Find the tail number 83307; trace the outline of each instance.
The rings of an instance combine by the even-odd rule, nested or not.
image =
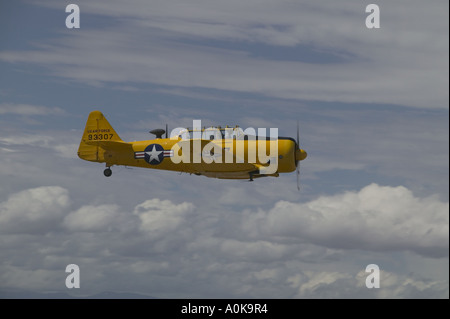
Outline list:
[[[113,138],[113,134],[109,133],[101,134],[101,133],[99,134],[88,134],[88,140],[107,140],[111,140]]]

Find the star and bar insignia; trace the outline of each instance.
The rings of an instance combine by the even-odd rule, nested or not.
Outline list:
[[[172,157],[173,155],[173,151],[171,150],[164,150],[164,149],[161,145],[157,144],[151,144],[146,147],[144,151],[140,152],[135,152],[134,155],[135,159],[145,159],[146,162],[152,165],[157,165],[161,163],[165,157]]]

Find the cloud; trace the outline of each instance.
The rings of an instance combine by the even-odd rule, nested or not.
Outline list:
[[[400,273],[389,270],[386,254],[392,253],[395,259],[402,260],[402,251],[412,250],[428,256],[443,257],[441,246],[448,246],[448,234],[440,234],[437,224],[448,227],[448,221],[442,211],[446,205],[433,198],[416,198],[405,187],[384,187],[373,184],[358,191],[332,196],[323,196],[305,203],[280,201],[271,209],[232,211],[215,203],[211,206],[198,206],[188,202],[177,202],[153,198],[127,208],[115,203],[103,204],[99,202],[70,210],[68,191],[61,187],[39,187],[15,193],[0,204],[1,251],[0,278],[4,284],[2,291],[12,288],[37,291],[60,290],[64,282],[64,269],[67,264],[74,263],[80,266],[82,279],[82,294],[90,294],[107,290],[143,293],[162,298],[178,297],[263,298],[444,298],[448,295],[448,279],[425,279],[401,267]],[[364,271],[369,259],[381,264],[381,288],[369,290],[364,284],[367,275]],[[442,266],[441,259],[434,259],[431,265]],[[408,261],[424,258],[417,254]],[[430,225],[436,230],[427,232]],[[380,233],[385,239],[377,238]]]
[[[251,241],[253,242],[240,241],[233,239],[227,239],[222,242],[220,246],[220,250],[224,255],[228,255],[229,258],[237,258],[241,260],[245,260],[253,262],[267,262],[284,259],[293,250],[286,246],[281,244],[275,243],[268,241]]]
[[[448,58],[448,41],[443,41],[448,35],[444,5],[440,0],[426,5],[421,2],[406,6],[400,2],[381,4],[383,20],[381,29],[370,30],[365,27],[365,6],[358,2],[347,1],[331,6],[325,2],[310,3],[304,2],[262,3],[216,2],[171,3],[157,2],[150,5],[139,0],[128,6],[116,1],[106,4],[87,2],[82,4],[85,14],[92,13],[116,19],[126,16],[108,29],[96,29],[91,25],[88,32],[72,33],[68,36],[54,40],[55,44],[28,51],[0,51],[0,60],[13,63],[32,63],[47,66],[54,75],[71,80],[97,85],[101,83],[150,83],[158,85],[187,88],[202,88],[249,93],[280,98],[335,102],[398,104],[417,107],[446,109],[448,105]],[[284,58],[287,48],[297,48],[292,58]],[[278,48],[276,56],[264,56],[264,52],[272,51]],[[416,21],[426,21],[426,27],[420,23]],[[311,56],[318,60],[311,63]]]
[[[154,199],[148,200],[143,203],[136,206],[134,210],[133,214],[138,216],[141,222],[139,228],[144,233],[151,238],[162,238],[176,231],[185,223],[188,216],[194,209],[194,205],[186,202],[177,205],[167,200],[161,200],[156,198]]]
[[[7,148],[0,148],[8,152],[13,152],[21,150],[29,150],[31,147],[49,149],[53,151],[62,158],[77,158],[77,151],[79,144],[78,139],[79,137],[72,134],[67,134],[67,132],[58,132],[58,135],[51,131],[47,134],[42,134],[41,132],[29,133],[19,132],[12,134],[7,131],[4,136],[0,137],[0,144],[7,146],[13,147],[13,149]]]
[[[51,108],[51,107],[31,105],[27,104],[1,103],[0,106],[0,114],[10,114],[28,116],[32,116],[39,115],[37,116],[50,115],[58,115],[65,114],[65,111],[60,108],[56,107]]]
[[[4,202],[0,203],[0,228],[3,233],[44,233],[53,230],[56,225],[61,221],[64,216],[64,211],[69,207],[70,203],[69,197],[67,189],[57,186],[43,186],[22,191],[12,195]]]
[[[13,134],[15,135],[5,136],[0,138],[0,143],[4,144],[5,145],[25,145],[27,146],[35,144],[41,147],[50,147],[51,142],[53,142],[54,138],[50,136],[45,135],[29,134],[23,134],[19,135],[17,134]]]
[[[100,205],[98,206],[88,205],[82,207],[66,216],[63,222],[63,226],[72,231],[84,232],[107,231],[112,231],[119,221],[118,218],[120,217],[118,212],[119,208],[117,205]]]
[[[365,283],[368,273],[361,271],[355,275],[344,272],[332,272],[310,271],[299,274],[288,278],[287,280],[291,287],[295,287],[297,291],[294,298],[326,298],[378,298],[382,299],[391,298],[428,298],[432,299],[437,298],[446,298],[448,295],[448,286],[444,282],[425,280],[416,276],[407,276],[380,270],[380,288],[367,289]]]
[[[243,225],[243,230],[248,232],[256,238],[265,238],[269,236],[290,241],[296,240],[300,243],[307,242],[335,249],[355,249],[379,251],[402,250],[410,250],[425,256],[440,257],[448,257],[448,247],[449,219],[448,215],[449,203],[440,202],[436,197],[416,198],[406,187],[385,187],[375,184],[371,184],[356,192],[347,192],[341,195],[329,196],[323,196],[304,204],[278,201],[270,211],[247,212]]]
[[[0,288],[9,287],[14,287],[14,290],[18,289],[31,290],[35,290],[39,291],[43,287],[49,287],[56,286],[59,284],[58,280],[63,276],[59,276],[53,271],[45,269],[25,269],[17,267],[13,267],[9,265],[1,267],[0,280],[3,286]],[[5,289],[0,289],[0,293],[4,293]],[[4,295],[8,295],[7,293]]]

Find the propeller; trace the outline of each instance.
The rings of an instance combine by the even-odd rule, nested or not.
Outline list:
[[[297,188],[299,192],[300,190],[300,162],[297,158],[297,156],[296,157],[296,166],[297,184]],[[299,122],[297,119],[297,134],[296,145],[298,149],[300,149],[299,138]],[[297,150],[296,149],[296,154],[297,154]]]
[[[300,161],[305,159],[307,157],[307,153],[303,150],[301,149],[299,139],[299,123],[297,119],[297,137],[296,141],[295,158],[296,171],[297,179],[297,188],[299,192],[300,190]]]

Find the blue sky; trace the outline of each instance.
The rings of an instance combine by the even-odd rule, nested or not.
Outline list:
[[[330,298],[413,298],[417,297],[448,298],[448,196],[449,192],[448,35],[448,1],[377,1],[381,14],[381,29],[366,29],[365,5],[359,1],[245,1],[80,1],[81,29],[66,29],[65,4],[49,1],[4,1],[0,6],[0,238],[0,292],[3,297],[14,291],[26,293],[62,292],[85,295],[106,291],[136,293],[161,298]],[[75,154],[89,111],[100,109],[125,141],[149,139],[149,129],[192,126],[193,119],[201,119],[204,125],[239,125],[243,127],[278,127],[280,136],[296,136],[296,120],[300,122],[301,144],[309,156],[301,165],[302,192],[296,190],[295,173],[247,182],[222,180],[135,168],[113,167],[113,177],[103,178],[103,165],[81,161]],[[78,263],[83,280],[77,292],[65,288],[65,266]],[[376,263],[382,271],[381,289],[369,290],[364,285],[366,265]]]

